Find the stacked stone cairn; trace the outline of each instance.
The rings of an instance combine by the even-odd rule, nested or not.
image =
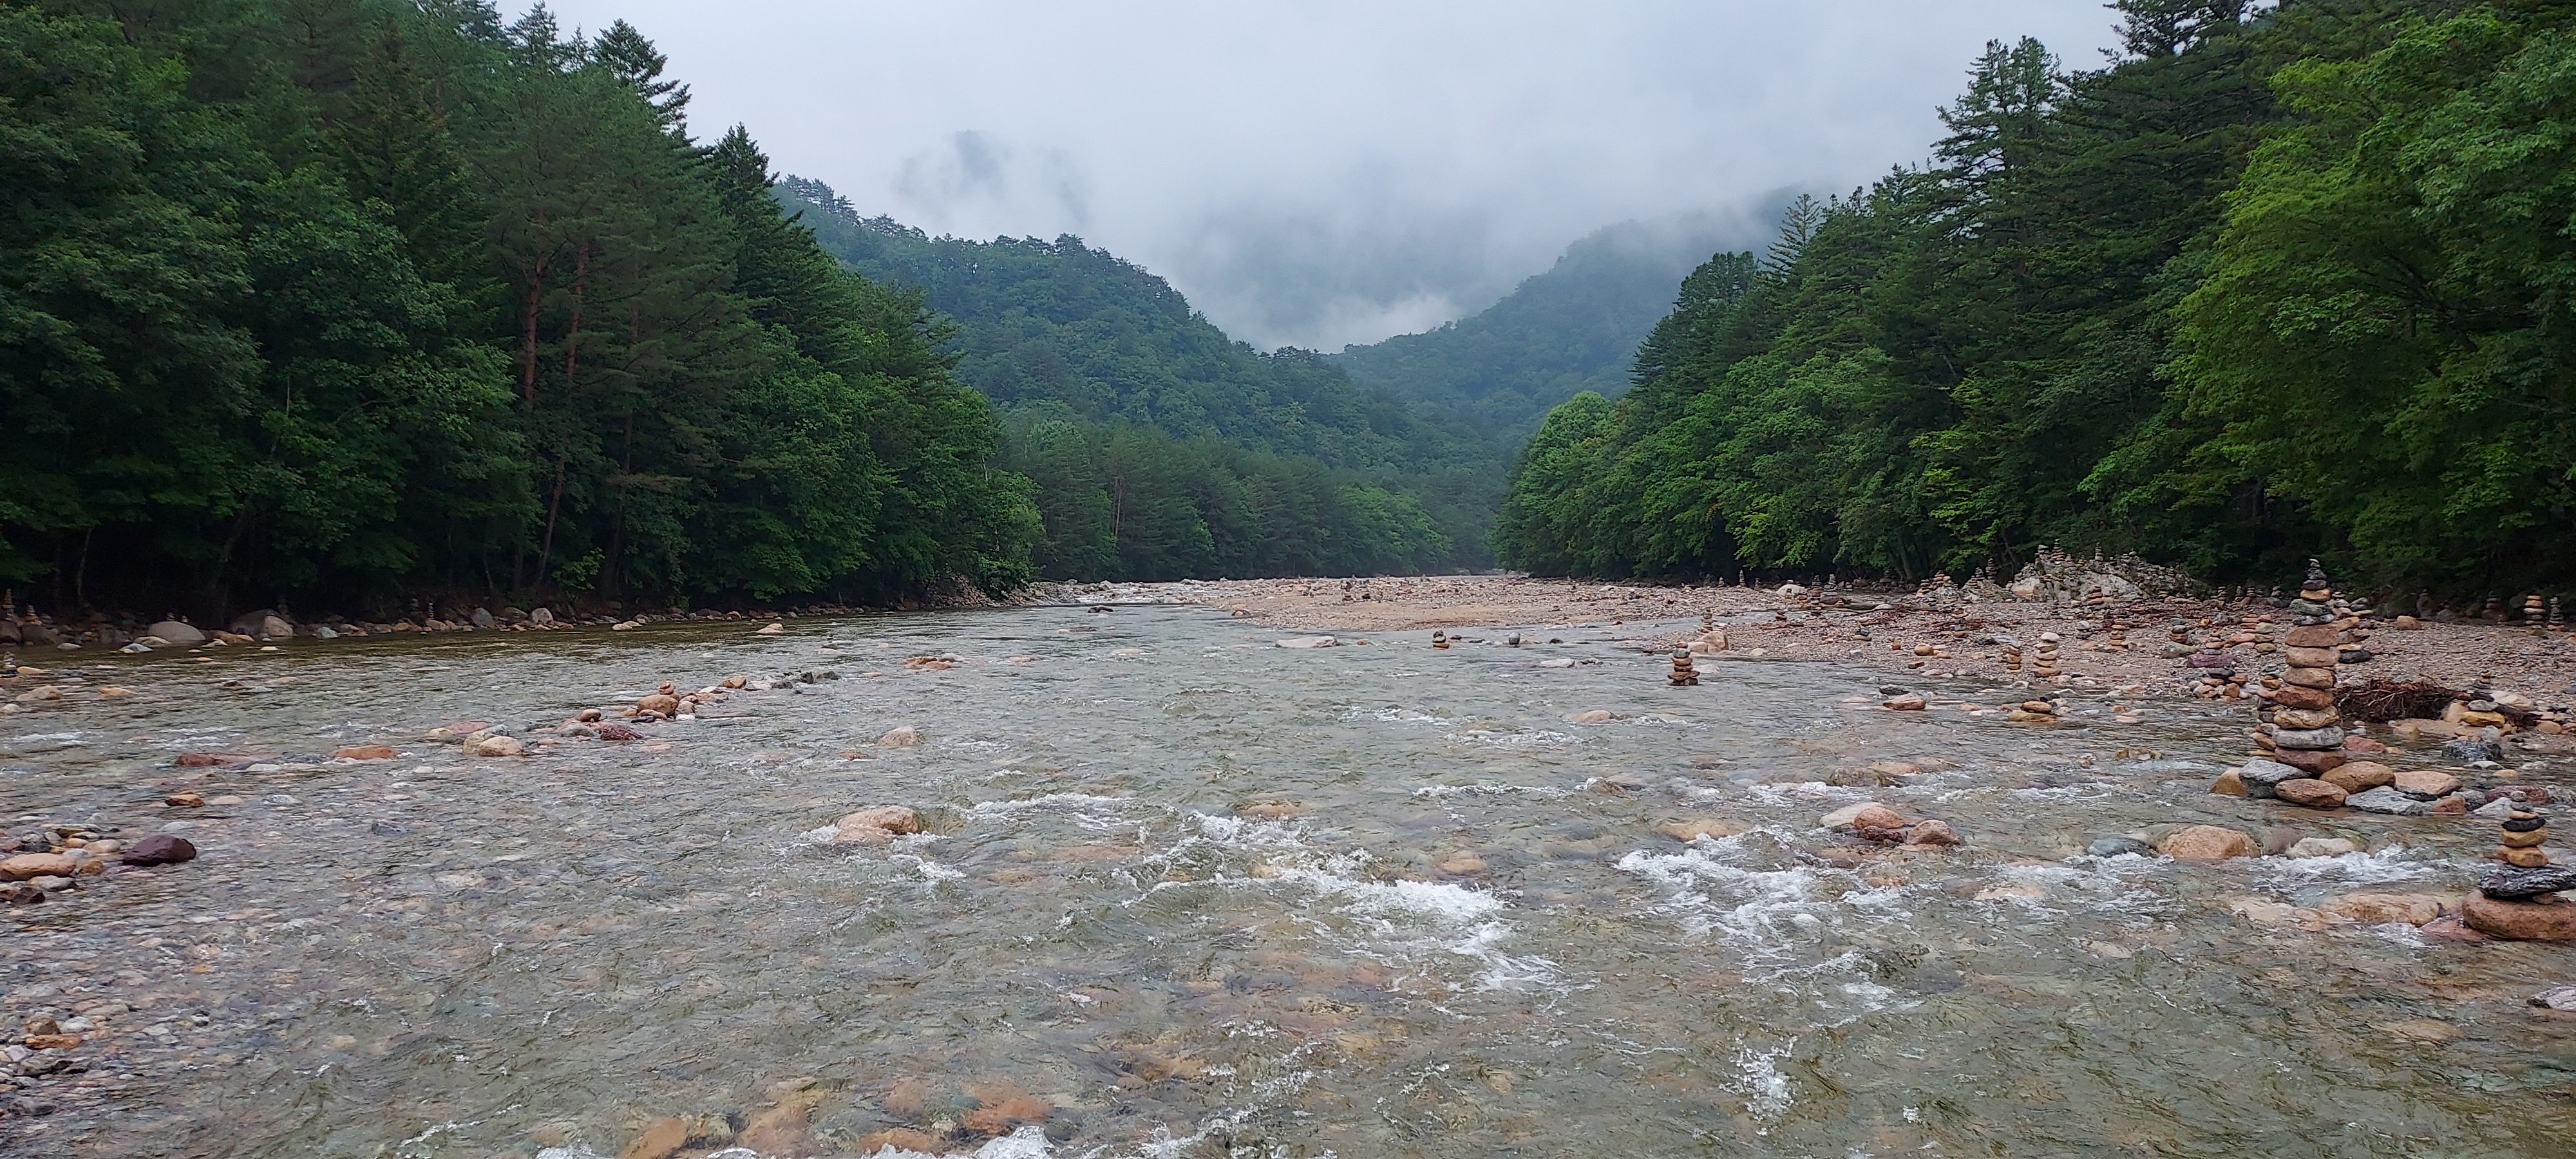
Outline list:
[[[2035,698],[2020,703],[2005,714],[2006,721],[2021,723],[2056,723],[2059,717],[2057,706],[2049,700]]]
[[[2486,597],[2481,614],[2482,618],[2494,622],[2500,622],[2504,619],[2502,604],[2499,596],[2492,592]]]
[[[1671,665],[1670,682],[1673,686],[1694,686],[1698,684],[1698,678],[1693,665],[1692,654],[1686,646],[1674,649]]]
[[[2536,591],[2525,596],[2522,612],[2523,618],[2527,623],[2540,624],[2545,618],[2546,611],[2543,597]]]
[[[2060,638],[2055,632],[2046,632],[2041,635],[2039,647],[2032,658],[2032,675],[2038,679],[2054,681],[2062,678],[2058,662],[2058,645]]]
[[[2023,648],[2017,641],[2007,641],[2002,646],[2002,662],[2008,671],[2018,673],[2023,669]]]
[[[2106,617],[2107,644],[2112,650],[2123,651],[2128,650],[2127,625],[2114,617]]]
[[[2547,836],[2546,819],[2535,811],[2516,806],[2501,823],[2496,856],[2501,863],[2480,875],[2478,894],[2464,901],[2462,917],[2471,927],[2495,937],[2524,940],[2576,941],[2576,907],[2555,896],[2559,891],[2576,887],[2576,867],[2554,866],[2544,848]]]
[[[1451,647],[1450,641],[1444,630],[1435,630],[1431,639],[1431,646],[1436,649],[1446,649]]]
[[[2282,686],[2271,697],[2275,712],[2268,740],[2276,761],[2315,778],[2344,764],[2342,746],[2346,736],[2335,695],[2340,650],[2339,611],[2331,605],[2332,593],[2320,564],[2311,559],[2306,580],[2297,598],[2288,605],[2293,625],[2285,636],[2283,654],[2287,667],[2281,678]]]
[[[2565,633],[2566,627],[2562,612],[2560,596],[2551,596],[2547,606],[2547,630],[2553,633]]]

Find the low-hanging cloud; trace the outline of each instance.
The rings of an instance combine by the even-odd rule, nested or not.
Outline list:
[[[1784,188],[1846,190],[1925,154],[1972,58],[1987,39],[2036,35],[2079,67],[2112,41],[2113,15],[2093,0],[1820,0],[1804,4],[1653,0],[1598,5],[1321,0],[1219,5],[1173,2],[899,4],[813,0],[567,0],[555,6],[564,22],[597,29],[622,16],[655,40],[696,95],[690,111],[701,137],[743,121],[784,170],[828,181],[862,210],[969,237],[1075,234],[1165,275],[1228,332],[1252,342],[1328,348],[1426,327],[1486,305],[1578,238],[1620,220],[1747,212]]]

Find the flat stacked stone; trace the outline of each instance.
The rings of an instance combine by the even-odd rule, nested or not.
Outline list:
[[[2293,618],[2281,652],[2287,667],[2273,696],[2274,710],[2270,738],[2274,761],[2303,770],[2313,778],[2344,763],[2342,747],[2347,735],[2335,697],[2336,669],[2340,655],[2339,610],[2331,605],[2332,593],[2319,562],[2311,559],[2303,588],[2288,609]]]
[[[2022,671],[2024,656],[2022,646],[2017,642],[2009,641],[2003,644],[2002,661],[2008,671],[2016,673]]]
[[[1669,679],[1672,686],[1695,686],[1698,682],[1690,650],[1686,647],[1674,649]]]
[[[2529,810],[2516,808],[2500,825],[2499,844],[2495,854],[2499,860],[2518,868],[2532,869],[2546,867],[2550,861],[2542,849],[2547,837],[2545,818]]]
[[[2038,648],[2032,659],[2032,674],[2039,679],[2052,680],[2060,679],[2061,673],[2058,663],[2058,645],[2060,638],[2055,632],[2047,632],[2042,634]]]

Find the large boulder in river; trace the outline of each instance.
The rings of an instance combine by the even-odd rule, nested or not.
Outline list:
[[[2193,825],[2180,830],[2167,837],[2157,851],[2175,860],[2215,861],[2256,855],[2257,848],[2251,838],[2239,830],[2209,825]]]
[[[2472,893],[2462,901],[2461,917],[2469,927],[2495,938],[2540,941],[2576,941],[2576,904],[2554,899],[2535,901],[2502,900]]]
[[[152,624],[146,629],[144,634],[157,637],[171,645],[182,647],[192,647],[204,644],[209,638],[203,631],[191,625],[175,620],[166,620]]]

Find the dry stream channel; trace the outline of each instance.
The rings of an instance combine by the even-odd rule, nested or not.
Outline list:
[[[2229,908],[2248,896],[2301,905],[2357,889],[2465,890],[2492,826],[2448,818],[2306,817],[2309,835],[2358,837],[2369,853],[2198,864],[2081,852],[2093,838],[2174,824],[2302,824],[2281,805],[2210,795],[2209,779],[2245,751],[2242,713],[2182,704],[2115,726],[2100,701],[2052,726],[1876,709],[1883,674],[1863,667],[1704,658],[1699,688],[1665,687],[1666,661],[1589,629],[1558,630],[1562,645],[1426,647],[1427,631],[1308,651],[1202,609],[1069,607],[796,621],[783,637],[729,627],[367,640],[219,660],[123,656],[109,678],[141,695],[0,720],[0,780],[10,832],[79,821],[138,834],[180,821],[202,855],[187,865],[94,879],[46,904],[10,909],[0,980],[11,1018],[87,1011],[79,1067],[19,1085],[52,1111],[0,1120],[0,1152],[53,1156],[618,1156],[661,1120],[677,1155],[871,1155],[890,1140],[989,1156],[2317,1155],[2518,1156],[2571,1153],[2571,1024],[2525,1000],[2571,973],[2567,950],[2527,944],[2427,945],[2408,927],[2259,925]],[[532,739],[578,710],[677,684],[829,668],[841,679],[731,697],[715,716],[493,760],[417,738],[447,720],[490,720]],[[1871,798],[1952,823],[1967,844],[1845,857],[1820,815]],[[913,806],[929,830],[882,847],[832,847],[804,834],[879,803]],[[189,783],[217,803],[186,811],[160,805],[188,749],[284,754]],[[1896,787],[1834,788],[1827,779],[1890,758],[1931,768]],[[1682,843],[1658,823],[1724,817],[1747,831]],[[358,763],[293,757],[381,739],[404,756]],[[1941,697],[2000,701],[1997,689],[1914,684]],[[905,655],[953,653],[954,669],[906,672]],[[918,747],[875,747],[898,724],[922,731]]]

